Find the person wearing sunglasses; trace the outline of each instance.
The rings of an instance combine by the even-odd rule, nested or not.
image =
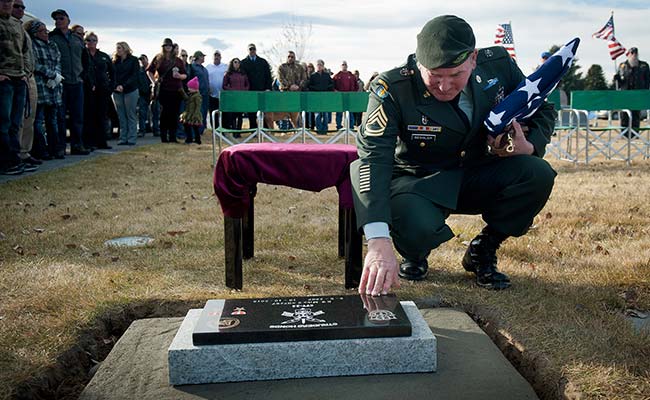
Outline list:
[[[107,143],[108,119],[109,103],[115,75],[113,64],[109,55],[98,49],[98,36],[93,32],[88,32],[84,39],[86,50],[82,59],[85,73],[84,88],[84,120],[83,139],[85,144],[91,149],[112,149]]]

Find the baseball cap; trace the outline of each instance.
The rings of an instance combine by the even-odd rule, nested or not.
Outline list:
[[[61,9],[57,9],[51,13],[51,16],[54,20],[57,14],[58,15],[62,15],[68,18],[69,20],[69,16],[68,14],[65,10]]]

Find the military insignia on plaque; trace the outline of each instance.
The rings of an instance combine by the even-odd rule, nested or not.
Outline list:
[[[381,321],[381,322],[393,320],[397,319],[396,315],[391,311],[387,310],[373,310],[368,313],[368,320],[372,322],[374,322]]]
[[[219,324],[218,326],[220,330],[233,328],[239,325],[240,324],[240,320],[236,318],[224,317],[219,320]]]
[[[282,316],[292,318],[291,320],[287,320],[281,323],[282,325],[289,324],[294,324],[298,323],[302,324],[311,323],[322,323],[327,321],[320,319],[314,317],[324,314],[325,313],[321,310],[314,312],[309,308],[305,308],[303,307],[298,309],[293,312],[288,312],[286,311],[282,313]]]
[[[245,308],[243,307],[235,307],[233,311],[232,310],[231,315],[245,315],[247,314]]]
[[[367,136],[382,136],[387,125],[388,120],[383,108],[383,104],[379,104],[379,106],[372,111],[368,116],[366,121],[364,133]]]

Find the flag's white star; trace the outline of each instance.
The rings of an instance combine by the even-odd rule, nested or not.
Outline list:
[[[574,55],[571,49],[572,49],[573,45],[573,41],[571,41],[571,42],[564,46],[559,50],[555,53],[554,53],[552,57],[561,57],[562,61],[562,64],[563,68],[566,64],[568,60],[572,60],[574,56]]]
[[[530,100],[535,94],[539,94],[540,93],[538,87],[539,84],[542,79],[540,76],[540,78],[534,81],[530,81],[527,77],[525,80],[524,86],[517,91],[523,91],[527,93],[527,101],[531,101]]]
[[[492,111],[488,119],[493,125],[497,125],[497,124],[501,123],[501,119],[505,113],[507,111],[502,111],[502,112],[497,114]]]

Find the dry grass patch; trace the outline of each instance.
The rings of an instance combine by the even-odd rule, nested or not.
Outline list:
[[[256,202],[256,228],[255,259],[244,262],[244,292],[233,292],[224,286],[222,215],[212,190],[209,146],[153,145],[0,185],[0,376],[0,398],[8,398],[18,385],[56,362],[57,356],[74,345],[82,328],[93,325],[102,312],[131,303],[161,300],[202,303],[206,298],[274,296],[343,293],[343,261],[337,258],[337,194],[332,188],[316,195],[289,188],[260,185]],[[645,163],[627,167],[614,162],[581,167],[557,163],[558,176],[554,193],[527,236],[508,240],[499,252],[500,266],[513,279],[513,289],[498,293],[478,289],[459,264],[467,242],[482,228],[482,222],[475,216],[452,216],[448,221],[457,236],[432,253],[429,259],[433,272],[424,283],[403,282],[398,294],[404,299],[431,299],[466,309],[510,350],[542,397],[550,398],[577,393],[588,399],[650,398],[650,335],[636,333],[622,315],[626,308],[650,310],[650,241],[647,222],[650,215],[650,165]],[[108,238],[144,234],[156,239],[151,246],[135,249],[103,247]]]

